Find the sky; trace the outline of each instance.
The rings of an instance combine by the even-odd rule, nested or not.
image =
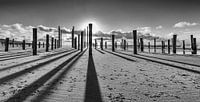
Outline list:
[[[28,36],[27,32],[31,34],[31,27],[40,27],[43,33],[56,33],[52,30],[56,30],[58,25],[65,30],[70,32],[70,31],[74,25],[76,30],[81,30],[85,29],[88,23],[93,23],[93,32],[101,31],[102,33],[109,34],[112,32],[118,32],[118,34],[125,33],[129,34],[133,30],[137,30],[142,34],[149,34],[153,36],[157,36],[165,38],[171,38],[173,34],[177,34],[179,39],[188,39],[192,33],[195,37],[199,38],[200,28],[200,12],[199,14],[200,6],[200,0],[0,0],[0,36]],[[32,37],[29,36],[27,39]]]

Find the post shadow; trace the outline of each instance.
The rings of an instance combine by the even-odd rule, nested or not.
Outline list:
[[[103,102],[101,96],[100,88],[98,80],[97,75],[95,68],[94,62],[92,54],[91,55],[89,54],[88,64],[87,73],[86,85],[85,96],[84,102]]]

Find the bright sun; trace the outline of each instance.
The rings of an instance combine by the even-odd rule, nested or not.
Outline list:
[[[92,28],[93,33],[98,33],[96,32],[100,31],[100,28],[97,22],[98,21],[92,20],[88,21],[85,21],[82,23],[80,28],[82,29],[86,29],[89,23],[92,23],[93,27],[92,25]]]

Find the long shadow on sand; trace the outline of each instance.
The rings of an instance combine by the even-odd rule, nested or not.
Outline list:
[[[94,63],[93,56],[91,55],[89,55],[88,66],[87,73],[86,88],[85,93],[85,97],[84,102],[103,102],[102,100],[100,88],[98,80],[96,71]]]
[[[67,53],[66,54],[55,58],[47,61],[45,62],[43,62],[37,65],[30,67],[26,69],[24,69],[18,72],[14,73],[10,75],[8,75],[4,77],[0,78],[0,85],[4,83],[5,82],[12,80],[24,74],[32,71],[37,69],[50,63],[64,57],[76,52],[78,51],[77,50]]]
[[[96,50],[101,53],[104,54],[106,54],[100,50],[96,48],[95,50]]]
[[[70,63],[70,64],[68,68],[66,69],[70,68],[70,66],[71,66],[76,62],[76,58],[77,59],[83,54],[80,52],[76,54],[68,59],[57,67],[52,70],[37,80],[33,82],[33,83],[19,91],[18,93],[12,96],[12,97],[5,101],[6,102],[21,102],[23,101],[29,96],[33,93],[39,88],[44,85],[44,83],[48,81],[51,78],[62,69],[68,64]],[[37,99],[33,100],[35,101],[35,102],[41,101],[41,99],[38,99],[39,100],[37,101]],[[54,80],[53,83],[51,83],[52,86],[53,84],[56,80]],[[44,96],[40,96],[41,98]]]
[[[41,60],[55,56],[60,54],[72,51],[72,48],[71,50],[67,50],[59,52],[52,54],[43,56],[40,58],[33,60],[21,63],[10,66],[6,67],[0,69],[0,72],[3,71],[10,69],[14,67],[22,66],[23,65],[31,63],[37,61]]]
[[[105,50],[104,51],[106,52],[114,55],[120,57],[129,61],[136,62],[136,60],[131,59],[118,54]]]
[[[149,58],[142,57],[137,55],[133,55],[120,52],[116,52],[116,53],[124,55],[133,57],[145,60],[150,61],[156,63],[161,64],[172,67],[176,68],[187,71],[198,74],[200,74],[200,71],[196,70],[190,69],[183,67],[173,64],[166,63],[161,61],[159,61]],[[106,51],[109,52],[111,51]]]

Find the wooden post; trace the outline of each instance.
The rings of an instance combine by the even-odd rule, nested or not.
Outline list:
[[[89,55],[92,55],[92,24],[90,22],[89,27]]]
[[[133,49],[133,53],[136,54],[137,54],[137,30],[133,30],[133,47],[134,45]]]
[[[78,33],[78,50],[80,50],[80,35]]]
[[[29,47],[31,46],[31,43],[28,43]]]
[[[125,39],[123,44],[124,46],[124,50],[126,50],[126,40]]]
[[[60,45],[61,39],[61,33],[60,26],[58,26],[58,40],[59,44],[58,42],[58,48],[62,47],[60,46],[61,44]]]
[[[25,40],[23,40],[22,45],[22,50],[25,50]]]
[[[74,27],[73,25],[72,32],[72,39],[71,37],[72,41],[72,48],[74,48]]]
[[[83,30],[81,33],[81,51],[83,51]]]
[[[144,50],[143,38],[140,38],[141,51],[142,53]]]
[[[183,39],[183,54],[185,54],[185,41]]]
[[[52,36],[51,41],[51,50],[53,50],[54,38]]]
[[[154,53],[156,53],[156,38],[154,38]]]
[[[97,39],[95,39],[95,50],[97,46]]]
[[[6,38],[5,41],[5,52],[7,52],[9,48],[9,38]]]
[[[149,52],[150,54],[150,42],[148,42],[148,46]]]
[[[43,49],[45,46],[44,41],[43,43]]]
[[[101,50],[103,50],[103,38],[101,36]]]
[[[194,45],[193,41],[194,43],[193,39],[193,35],[189,35],[191,36],[191,49],[192,53],[194,49],[193,48],[193,43]]]
[[[170,39],[168,39],[168,54],[170,54]]]
[[[173,35],[173,53],[176,54],[176,45],[177,35]]]
[[[115,49],[117,49],[117,42],[115,42]]]
[[[12,46],[13,48],[15,43],[14,42],[14,38],[12,41]]]
[[[54,48],[55,47],[56,50],[57,46],[57,39],[56,38],[54,42],[55,42]]]
[[[105,49],[107,49],[107,42],[105,42]]]
[[[76,36],[74,41],[75,41],[74,45],[76,50],[77,48],[77,38]]]
[[[49,50],[49,35],[47,33],[46,38],[46,52],[50,51]]]
[[[33,28],[33,55],[37,55],[37,28]]]
[[[196,38],[193,38],[193,54],[197,54],[197,49],[196,42]]]
[[[41,45],[41,42],[39,42],[39,49]]]
[[[115,37],[115,35],[112,35],[112,50],[114,53],[115,50],[114,43]]]

